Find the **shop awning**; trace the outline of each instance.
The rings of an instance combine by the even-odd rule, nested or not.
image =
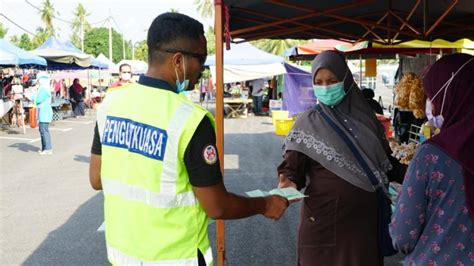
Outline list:
[[[227,7],[223,14],[228,20],[229,34],[223,34],[234,39],[239,38],[247,40],[253,40],[266,38],[273,39],[315,39],[370,40],[382,43],[391,43],[395,40],[405,41],[416,39],[432,40],[439,39],[455,41],[461,38],[474,39],[474,25],[472,24],[474,12],[474,0],[433,0],[429,1],[417,0],[402,1],[382,0],[363,0],[357,1],[343,0],[321,1],[277,0],[272,1],[254,0],[247,1],[235,0],[225,0],[224,3]]]

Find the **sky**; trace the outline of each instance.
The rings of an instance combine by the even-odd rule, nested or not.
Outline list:
[[[92,27],[107,27],[108,25],[104,20],[111,14],[114,18],[117,25],[113,24],[113,28],[124,34],[126,39],[135,42],[146,40],[147,30],[154,18],[160,14],[168,11],[172,8],[183,14],[189,15],[203,23],[206,31],[208,26],[214,24],[211,19],[202,19],[198,12],[193,0],[84,0],[51,0],[56,11],[59,11],[59,18],[68,21],[73,21],[73,11],[81,2],[89,13],[88,22],[93,23]],[[39,11],[30,5],[24,0],[0,0],[0,12],[16,23],[30,32],[35,33],[36,27],[45,27],[40,18]],[[54,19],[53,23],[57,29],[59,40],[69,40],[71,33],[70,24]],[[7,40],[13,35],[21,35],[25,32],[0,15],[0,22],[8,29]],[[40,8],[42,0],[27,0],[34,5]]]

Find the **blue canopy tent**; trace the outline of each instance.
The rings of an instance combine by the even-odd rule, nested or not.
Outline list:
[[[44,58],[37,56],[18,47],[8,41],[4,39],[0,39],[0,49],[1,53],[0,62],[1,65],[17,65],[21,67],[27,67],[25,68],[36,67],[44,67],[48,64]]]
[[[237,44],[231,43],[231,50],[224,50],[224,83],[228,83],[265,78],[282,74],[286,72],[286,71],[283,65],[284,61],[284,58],[279,56],[274,55],[261,50],[248,43],[243,43]],[[215,76],[215,55],[211,55],[207,57],[205,65],[210,67],[212,75]]]

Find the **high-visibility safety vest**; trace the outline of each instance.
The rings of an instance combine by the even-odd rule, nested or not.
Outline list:
[[[101,168],[101,179],[104,196],[105,231],[108,259],[114,265],[169,265],[184,266],[198,265],[197,250],[201,251],[208,266],[213,264],[212,252],[208,238],[208,217],[193,193],[184,161],[184,153],[196,129],[204,117],[208,116],[214,126],[214,119],[208,111],[194,104],[183,96],[167,90],[154,88],[138,84],[133,84],[108,94],[98,111],[97,116],[98,127],[102,145]]]

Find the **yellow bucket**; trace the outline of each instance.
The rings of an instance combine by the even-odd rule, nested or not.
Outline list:
[[[285,110],[285,111],[274,110],[273,112],[272,110],[272,121],[273,125],[276,125],[276,120],[279,119],[288,119],[289,117],[289,112]]]
[[[286,136],[290,131],[293,126],[295,121],[291,118],[287,118],[283,119],[276,119],[275,128],[275,134],[279,136]]]

